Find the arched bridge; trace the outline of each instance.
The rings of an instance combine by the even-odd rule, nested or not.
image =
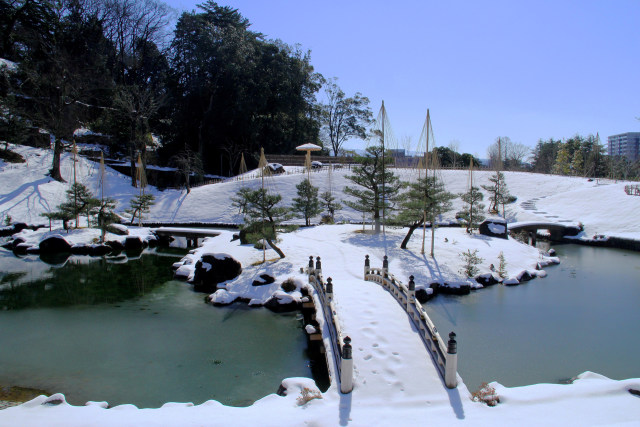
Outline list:
[[[574,224],[570,225],[550,222],[535,222],[517,222],[508,224],[509,231],[516,233],[523,231],[529,232],[533,240],[532,244],[535,244],[535,235],[538,230],[548,230],[550,234],[550,238],[553,240],[560,240],[565,236],[577,236],[582,230],[579,226]]]

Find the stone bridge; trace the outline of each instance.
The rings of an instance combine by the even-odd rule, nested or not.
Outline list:
[[[537,222],[533,221],[531,222],[517,222],[508,224],[509,231],[516,233],[523,231],[528,232],[530,236],[531,244],[535,245],[535,236],[538,230],[549,230],[551,240],[562,240],[563,237],[568,236],[577,236],[582,230],[580,226],[574,224],[570,225],[550,222]]]

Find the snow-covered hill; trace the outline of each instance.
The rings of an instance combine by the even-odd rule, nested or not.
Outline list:
[[[569,224],[583,222],[586,237],[596,234],[640,239],[640,228],[635,217],[640,205],[640,197],[629,196],[623,191],[625,182],[599,181],[578,177],[570,177],[519,172],[505,172],[506,180],[510,192],[518,198],[506,211],[508,221],[548,221]],[[46,174],[51,164],[52,152],[24,146],[13,147],[28,160],[23,164],[0,163],[0,215],[11,215],[13,220],[34,224],[47,222],[40,214],[54,210],[65,200],[68,185],[51,180]],[[231,199],[243,185],[258,189],[262,181],[250,173],[246,179],[194,188],[189,194],[184,190],[158,190],[152,187],[146,190],[156,196],[156,202],[146,220],[157,222],[186,222],[241,223],[242,219],[237,210],[231,207]],[[329,171],[325,170],[311,173],[312,184],[322,192],[331,190],[340,201],[348,197],[343,192],[344,187],[352,184],[346,177],[352,173],[347,167]],[[290,205],[296,194],[295,186],[307,177],[302,168],[291,167],[286,175],[268,177],[265,182],[268,189],[283,196],[283,205]],[[130,186],[130,179],[107,167],[106,195],[117,200],[120,213],[127,208],[129,201],[139,191]],[[75,169],[76,179],[97,193],[99,165],[80,156]],[[463,170],[445,170],[440,172],[448,191],[459,194],[468,187],[468,172]],[[336,215],[336,221],[362,222],[362,214],[344,206]],[[72,156],[67,152],[62,159],[62,176],[71,183],[74,172]],[[491,171],[474,172],[474,185],[488,184]],[[461,200],[456,199],[451,211],[442,216],[441,221],[455,221],[455,212],[463,206]],[[419,175],[416,170],[399,169],[395,172],[404,180],[414,179]]]

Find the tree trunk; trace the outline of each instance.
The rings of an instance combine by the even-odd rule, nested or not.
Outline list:
[[[409,241],[413,233],[422,223],[422,221],[415,223],[409,227],[409,230],[407,234],[403,240],[401,244],[401,249],[406,249]]]
[[[61,140],[56,136],[54,144],[52,167],[50,171],[50,176],[55,180],[61,182],[66,182],[61,175],[60,168],[61,154],[63,151],[63,145]]]
[[[271,248],[279,255],[281,259],[285,258],[285,254],[283,253],[281,249],[280,249],[269,239],[265,238],[265,239]]]

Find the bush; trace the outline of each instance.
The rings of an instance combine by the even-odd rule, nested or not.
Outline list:
[[[9,163],[25,163],[25,159],[19,154],[14,152],[7,149],[0,149],[0,159],[1,159]]]
[[[480,388],[476,391],[472,393],[472,400],[475,402],[481,402],[486,404],[492,407],[497,405],[500,401],[499,397],[496,393],[496,390],[487,383],[486,382],[481,384]]]
[[[476,276],[480,270],[476,266],[481,263],[482,263],[483,259],[477,255],[478,251],[477,249],[472,252],[468,249],[467,252],[462,252],[460,255],[463,259],[465,263],[463,267],[458,271],[462,274],[470,278]]]
[[[306,387],[301,390],[301,394],[297,399],[298,405],[300,406],[304,405],[310,401],[314,399],[322,399],[322,395],[319,391],[315,391]]]
[[[281,285],[281,287],[284,291],[288,293],[296,290],[297,288],[296,284],[293,278],[288,278],[288,279],[284,281]]]

